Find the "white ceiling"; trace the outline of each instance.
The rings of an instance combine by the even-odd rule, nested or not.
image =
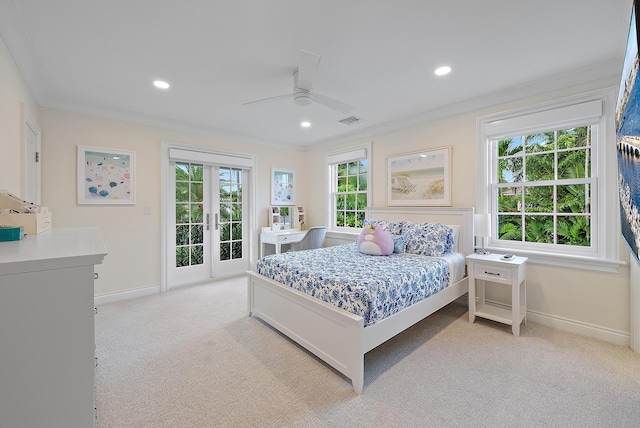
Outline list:
[[[479,107],[528,95],[528,91],[552,90],[554,85],[568,85],[621,73],[632,0],[460,0],[456,1],[416,0],[181,0],[0,0],[0,32],[40,105],[184,130],[215,132],[265,144],[302,146],[363,136],[459,110]],[[304,108],[293,104],[292,98],[243,106],[249,101],[293,92],[293,74],[300,48],[322,56],[312,90],[356,107],[347,116],[316,104]],[[164,79],[172,85],[171,90],[159,91],[151,85],[153,79]],[[446,64],[454,69],[447,77],[434,76],[434,68]],[[363,120],[349,127],[337,121],[352,115]],[[313,122],[306,130],[298,125],[303,118]]]

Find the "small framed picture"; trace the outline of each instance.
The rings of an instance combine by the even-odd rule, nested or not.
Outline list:
[[[387,206],[451,206],[451,146],[433,149],[387,157]]]
[[[77,174],[77,198],[78,204],[135,204],[135,152],[123,150],[78,145]]]
[[[295,205],[295,175],[294,171],[277,168],[273,168],[272,171],[271,194],[271,205]]]

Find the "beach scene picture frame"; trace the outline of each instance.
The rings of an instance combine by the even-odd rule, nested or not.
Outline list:
[[[397,155],[387,156],[387,206],[451,206],[451,146],[444,147]]]

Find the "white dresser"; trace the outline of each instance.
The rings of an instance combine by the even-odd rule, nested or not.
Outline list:
[[[28,235],[22,241],[0,242],[0,427],[92,427],[95,423],[94,384],[95,374],[94,265],[101,263],[107,252],[98,227],[52,229],[37,235]]]

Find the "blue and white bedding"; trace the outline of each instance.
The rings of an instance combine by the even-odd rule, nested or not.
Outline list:
[[[405,253],[386,256],[372,256],[358,252],[356,244],[346,244],[312,250],[291,252],[267,256],[257,261],[257,273],[325,301],[352,313],[363,317],[365,326],[373,324],[439,291],[456,282],[464,276],[464,255],[453,253],[440,257],[429,257],[422,255]]]

